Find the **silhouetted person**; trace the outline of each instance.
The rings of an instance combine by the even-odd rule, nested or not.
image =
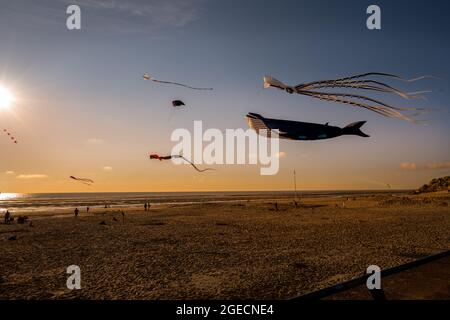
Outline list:
[[[149,211],[151,207],[151,204],[149,203],[147,205]]]
[[[88,214],[90,209],[88,205],[86,209],[86,210]]]
[[[144,211],[147,211],[147,203],[145,203],[144,206]]]
[[[9,211],[7,210],[4,217],[4,223],[6,224],[10,224],[11,219],[11,215]]]
[[[77,207],[74,211],[75,217],[77,217],[79,213],[79,211]]]
[[[278,210],[278,203],[276,202],[274,203],[275,209],[277,212]]]
[[[122,219],[124,224],[125,215],[125,212],[123,211],[121,211]]]

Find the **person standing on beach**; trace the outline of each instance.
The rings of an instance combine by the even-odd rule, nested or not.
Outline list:
[[[10,224],[10,220],[11,216],[9,211],[7,210],[4,217],[4,223],[6,224]]]
[[[86,209],[86,210],[88,214],[90,209],[88,205]]]
[[[147,203],[145,203],[144,206],[144,211],[147,211]]]
[[[78,216],[79,212],[78,208],[75,208],[74,213],[76,218]]]

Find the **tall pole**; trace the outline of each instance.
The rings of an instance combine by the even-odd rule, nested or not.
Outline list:
[[[294,200],[297,201],[297,195],[296,180],[296,173],[295,168],[293,172],[294,176],[294,192],[295,190],[294,197],[295,197]]]

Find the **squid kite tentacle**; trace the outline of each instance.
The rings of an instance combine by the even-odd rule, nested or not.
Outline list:
[[[341,97],[354,98],[363,100],[373,102],[385,107],[396,110],[401,111],[415,110],[414,111],[419,110],[416,108],[408,108],[394,107],[387,104],[378,100],[367,97],[360,95],[353,94],[339,93],[327,93],[323,92],[305,91],[301,91],[302,94],[308,93],[313,95],[311,96],[313,96],[317,94],[327,96],[337,96]]]
[[[388,117],[393,117],[398,118],[412,122],[416,122],[416,121],[402,114],[394,109],[390,109],[386,107],[380,106],[373,106],[349,100],[339,98],[335,96],[323,95],[317,94],[305,93],[305,95],[327,101],[335,102],[360,107],[373,111],[381,115]]]
[[[405,82],[413,82],[425,79],[439,79],[439,78],[432,76],[421,76],[414,78],[410,79],[406,79],[397,75],[386,73],[372,72],[368,72],[370,73],[365,73],[347,77],[335,79],[318,81],[301,84],[295,87],[300,87],[307,86],[315,84],[323,83],[340,82],[344,82],[350,80],[359,79],[364,78],[370,76],[383,76],[392,78]]]
[[[413,120],[405,116],[395,109],[390,107],[381,105],[375,106],[346,99],[340,98],[339,99],[339,95],[322,94],[324,95],[311,95],[312,97],[321,98],[325,100],[338,102],[341,103],[346,103],[348,102],[353,105],[363,107],[389,117],[392,117]]]
[[[376,91],[385,92],[395,93],[401,96],[406,99],[421,98],[417,95],[424,93],[428,93],[430,91],[424,91],[413,93],[407,93],[403,91],[381,82],[373,80],[359,80],[355,81],[337,82],[326,83],[317,85],[313,85],[306,87],[301,88],[304,89],[313,89],[326,88],[343,87],[372,90]]]

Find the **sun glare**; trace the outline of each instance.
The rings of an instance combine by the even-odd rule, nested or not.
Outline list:
[[[9,90],[4,87],[1,87],[0,85],[0,109],[2,109],[4,110],[9,108],[14,99],[13,96]]]

